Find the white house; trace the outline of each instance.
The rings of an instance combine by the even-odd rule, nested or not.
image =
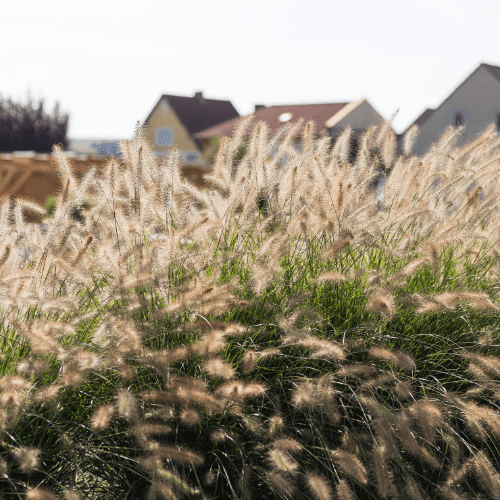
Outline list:
[[[500,67],[481,63],[478,68],[461,83],[440,106],[435,109],[427,108],[400,136],[400,146],[404,140],[404,135],[411,125],[416,124],[420,127],[420,134],[416,139],[411,152],[419,156],[427,153],[433,143],[437,143],[439,139],[449,125],[453,126],[466,125],[456,145],[465,144],[479,135],[491,124],[495,124],[497,131],[500,131]]]

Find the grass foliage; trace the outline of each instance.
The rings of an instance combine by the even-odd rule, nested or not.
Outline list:
[[[410,145],[418,129],[408,131],[404,154],[395,158],[396,142],[389,121],[368,130],[360,142],[354,162],[349,162],[351,130],[347,129],[334,143],[313,137],[311,123],[286,124],[273,138],[262,121],[253,128],[244,156],[235,160],[252,118],[244,118],[234,136],[221,142],[206,189],[201,190],[181,179],[177,151],[159,164],[138,125],[134,141],[122,141],[123,162],[110,158],[104,172],[91,171],[78,181],[61,149],[56,148],[63,188],[42,228],[24,223],[25,210],[44,211],[29,201],[5,202],[0,209],[0,344],[0,493],[2,498],[55,499],[311,499],[431,499],[500,498],[500,430],[499,215],[500,141],[492,126],[467,146],[454,147],[460,130],[448,129],[425,157],[412,157]],[[380,163],[389,169],[382,195],[376,189]],[[302,130],[302,153],[292,147],[292,139]]]

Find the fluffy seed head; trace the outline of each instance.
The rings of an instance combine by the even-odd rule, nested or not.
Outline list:
[[[40,451],[35,448],[22,447],[18,448],[14,451],[14,455],[19,465],[20,469],[24,472],[28,472],[33,470],[37,468],[39,464],[39,459]]]
[[[98,408],[94,413],[91,419],[91,425],[93,430],[98,431],[106,429],[108,427],[115,410],[114,405],[103,405]]]
[[[391,320],[394,314],[396,309],[396,305],[393,297],[389,295],[380,293],[369,299],[366,308],[368,311],[382,313],[388,317],[389,321]]]
[[[333,500],[332,491],[328,483],[324,478],[317,474],[312,473],[308,474],[306,479],[307,485],[312,496],[317,500]]]

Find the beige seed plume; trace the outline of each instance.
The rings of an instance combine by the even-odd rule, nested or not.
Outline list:
[[[316,278],[316,282],[318,283],[333,282],[346,282],[348,278],[344,275],[340,273],[332,272],[328,272],[322,274]]]
[[[308,474],[306,479],[307,485],[312,496],[317,500],[333,500],[332,492],[331,488],[326,479],[317,474],[311,473]]]
[[[195,426],[199,424],[201,420],[201,415],[196,409],[192,408],[186,408],[180,412],[180,419],[182,423],[189,427]]]
[[[366,306],[366,310],[373,312],[377,312],[382,313],[387,316],[389,321],[392,319],[396,309],[396,306],[394,298],[387,294],[379,293],[374,296],[370,298]]]
[[[35,448],[22,447],[14,450],[14,456],[19,465],[20,469],[24,472],[29,472],[37,468],[39,464],[40,451]]]
[[[347,482],[345,479],[341,479],[337,487],[337,495],[339,500],[355,500],[355,499],[354,495]]]
[[[65,490],[64,493],[64,500],[81,500],[82,497],[76,492],[72,490]]]
[[[294,487],[290,480],[286,478],[281,474],[277,472],[270,472],[267,477],[272,486],[277,489],[281,493],[290,497],[294,491]]]
[[[115,410],[114,405],[103,405],[96,409],[91,419],[91,425],[93,430],[98,431],[106,429],[108,427]]]
[[[368,482],[368,475],[366,469],[358,457],[341,449],[331,451],[331,455],[334,461],[339,467],[343,473],[347,475],[362,485],[366,485]]]
[[[211,358],[206,361],[204,365],[204,369],[210,376],[215,377],[226,379],[234,378],[235,374],[235,370],[229,363],[225,362],[219,358]]]
[[[35,488],[28,488],[26,495],[27,500],[57,500],[57,496],[48,489],[41,487],[37,487]]]

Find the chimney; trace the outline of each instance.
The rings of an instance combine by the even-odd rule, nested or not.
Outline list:
[[[261,104],[255,104],[255,110],[254,110],[255,112],[266,107],[265,105]]]
[[[204,103],[205,102],[205,98],[203,97],[203,93],[200,91],[195,93],[194,97],[197,98],[200,103]]]

